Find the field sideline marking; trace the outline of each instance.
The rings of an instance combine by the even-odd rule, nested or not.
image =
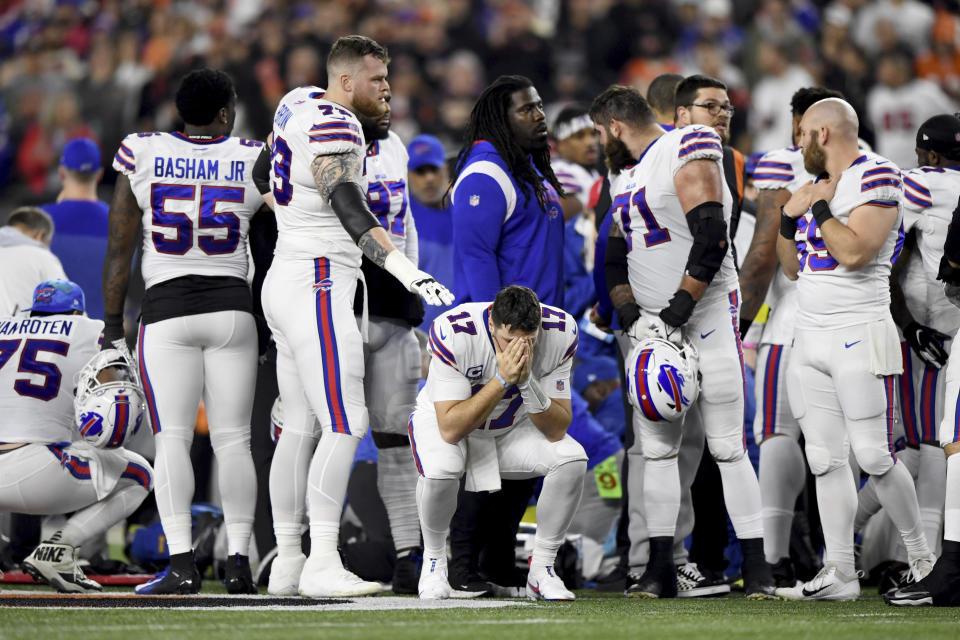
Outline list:
[[[433,626],[436,621],[402,621],[336,622],[311,621],[311,622],[294,623],[284,622],[243,624],[244,629],[272,629],[277,627],[290,628],[309,628],[322,627],[329,628],[394,627]],[[235,629],[235,624],[226,623],[200,624],[159,625],[153,624],[145,625],[70,626],[71,631],[109,632],[120,631],[139,631],[148,626],[151,631],[168,631],[224,629]],[[468,624],[485,625],[567,624],[572,621],[565,619],[556,619],[537,618],[533,619],[503,620],[492,619],[472,620]],[[34,627],[35,632],[62,630],[62,625],[47,627]]]

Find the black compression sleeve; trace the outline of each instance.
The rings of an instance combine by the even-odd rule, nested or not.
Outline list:
[[[252,179],[261,195],[265,194],[271,191],[270,178],[269,172],[270,168],[270,154],[266,145],[264,145],[254,165],[252,173]]]
[[[621,237],[611,237],[608,240],[604,263],[604,268],[607,290],[610,291],[617,286],[625,284],[629,284],[629,280],[627,262],[627,247],[626,240]]]
[[[365,194],[360,185],[354,182],[346,182],[336,185],[330,197],[330,204],[341,223],[355,243],[368,231],[381,225],[377,218],[371,213]]]
[[[728,248],[727,224],[724,218],[722,202],[710,201],[696,206],[687,213],[686,217],[693,239],[685,269],[687,274],[698,280],[709,284],[720,269]]]

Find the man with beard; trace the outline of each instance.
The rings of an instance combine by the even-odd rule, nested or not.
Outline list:
[[[896,327],[890,313],[889,275],[902,243],[902,190],[900,170],[886,158],[858,150],[858,118],[851,105],[837,98],[826,98],[809,107],[799,125],[804,168],[817,179],[797,189],[782,208],[777,251],[784,274],[797,282],[797,308],[792,360],[787,372],[791,408],[804,436],[808,464],[814,475],[825,543],[824,567],[811,581],[795,587],[776,589],[777,596],[799,600],[854,600],[861,594],[855,566],[853,529],[858,497],[848,461],[851,446],[859,466],[872,477],[878,498],[902,536],[913,581],[926,577],[935,559],[928,549],[911,474],[894,454],[891,433],[894,417],[895,376],[904,370]]]
[[[564,192],[551,167],[543,102],[532,82],[524,76],[501,76],[483,91],[471,113],[465,137],[452,178],[451,193],[457,303],[491,301],[504,286],[515,284],[531,288],[543,304],[562,308],[564,299],[563,248],[564,220],[560,197]],[[484,551],[484,570],[490,581],[521,587],[526,580],[514,572],[515,532],[533,489],[533,480],[505,480],[501,491],[493,494],[464,492],[451,525],[452,558],[449,581],[454,590],[476,594],[488,591],[491,586],[478,580],[479,556]]]
[[[420,530],[416,501],[417,473],[407,433],[407,423],[416,401],[421,363],[419,344],[412,329],[423,320],[423,308],[420,298],[403,287],[399,281],[364,256],[361,267],[364,278],[363,292],[359,287],[354,303],[355,313],[362,318],[365,295],[369,317],[368,336],[364,346],[365,369],[364,388],[373,440],[377,448],[377,483],[379,493],[387,512],[396,555],[392,588],[395,593],[416,594],[422,556],[420,548]],[[367,202],[394,244],[414,265],[418,265],[418,237],[414,219],[410,212],[407,179],[407,150],[398,135],[390,130],[390,110],[388,101],[386,114],[378,118],[359,117],[367,147],[364,163],[364,177],[367,189]]]
[[[428,304],[441,305],[453,302],[450,292],[396,249],[387,231],[368,206],[362,169],[365,145],[357,115],[378,119],[385,114],[389,92],[386,49],[365,36],[346,36],[335,42],[327,59],[328,88],[300,87],[282,98],[274,118],[271,176],[279,234],[275,256],[263,287],[264,312],[277,344],[277,379],[284,410],[284,424],[271,467],[270,489],[278,551],[271,572],[269,592],[319,597],[370,595],[379,592],[380,584],[362,581],[343,567],[338,551],[339,524],[349,474],[356,449],[370,423],[364,397],[363,336],[352,309],[363,255],[400,281],[408,291],[419,294]],[[309,560],[301,553],[300,538],[305,496],[309,493],[311,548]]]
[[[677,456],[685,430],[706,434],[709,449],[719,465],[728,512],[744,552],[743,572],[745,589],[748,599],[772,598],[772,580],[763,553],[759,487],[745,449],[743,437],[743,362],[737,325],[739,293],[727,229],[732,203],[722,177],[720,137],[708,126],[694,125],[664,133],[645,100],[635,89],[613,85],[595,99],[589,113],[600,133],[610,171],[613,221],[606,256],[607,286],[621,326],[634,343],[651,336],[681,344],[685,337],[700,351],[701,395],[680,428],[666,427],[639,411],[634,411],[635,445],[628,454],[643,457],[642,491],[630,491],[630,512],[645,512],[651,554],[645,572],[628,590],[627,596],[654,598],[677,596],[678,589],[673,550],[681,492]]]

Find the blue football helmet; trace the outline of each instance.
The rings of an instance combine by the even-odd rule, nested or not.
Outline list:
[[[32,311],[50,313],[68,313],[72,311],[79,311],[85,314],[85,297],[82,288],[70,280],[48,280],[41,283],[35,288],[32,306],[25,311]]]
[[[110,449],[124,446],[139,429],[146,413],[146,405],[134,364],[127,353],[116,349],[105,349],[96,354],[78,374],[75,407],[76,426],[84,440],[96,447]]]
[[[652,337],[640,341],[634,346],[626,360],[626,369],[629,399],[635,410],[639,410],[646,419],[656,422],[678,422],[696,400],[700,389],[700,377],[697,352],[694,346],[687,341],[680,347],[667,340]]]

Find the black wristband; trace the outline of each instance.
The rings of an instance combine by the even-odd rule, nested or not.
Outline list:
[[[683,289],[679,289],[675,294],[668,305],[660,312],[659,317],[668,325],[675,327],[679,327],[685,324],[689,319],[694,309],[696,303],[689,292]]]
[[[123,314],[105,313],[104,318],[104,324],[102,348],[112,348],[114,340],[125,338]]]
[[[813,216],[816,221],[818,226],[822,227],[825,221],[834,217],[826,200],[821,199],[814,203],[811,208]]]
[[[783,207],[780,207],[780,235],[786,239],[793,241],[796,233],[798,224],[796,219],[785,214]]]
[[[640,318],[640,307],[636,303],[630,302],[616,308],[616,312],[621,331],[626,331]]]

